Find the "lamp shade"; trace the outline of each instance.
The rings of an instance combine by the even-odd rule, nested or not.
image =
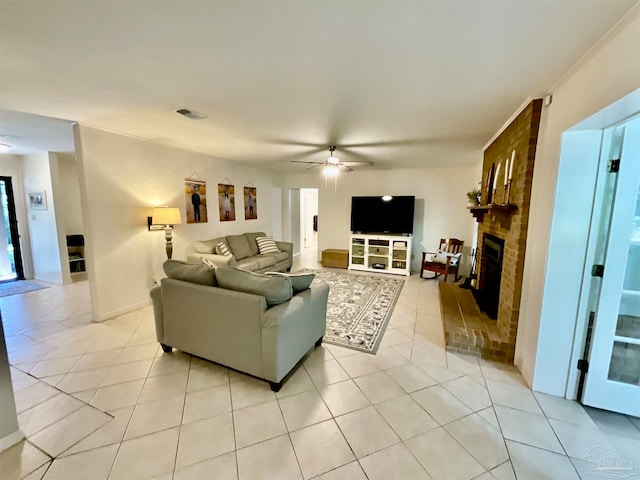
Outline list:
[[[162,207],[158,208],[154,208],[152,212],[152,224],[157,225],[172,225],[181,224],[181,216],[179,208],[169,207]]]

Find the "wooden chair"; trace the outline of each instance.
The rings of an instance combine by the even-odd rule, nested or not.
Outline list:
[[[438,252],[422,252],[422,256],[420,278],[432,279],[444,274],[445,283],[449,274],[454,274],[455,281],[459,281],[458,273],[464,241],[453,238],[440,239],[440,246]],[[424,270],[436,273],[433,277],[423,277]],[[434,256],[439,256],[440,258],[427,259],[427,255]]]

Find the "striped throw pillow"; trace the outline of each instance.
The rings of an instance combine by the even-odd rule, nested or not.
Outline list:
[[[224,242],[221,242],[217,244],[217,250],[218,254],[223,255],[228,257],[232,257],[233,256]]]
[[[265,237],[256,237],[256,241],[260,254],[275,253],[282,252],[277,246],[272,236],[267,236]]]
[[[217,268],[217,265],[207,258],[202,258],[202,264],[214,270]]]

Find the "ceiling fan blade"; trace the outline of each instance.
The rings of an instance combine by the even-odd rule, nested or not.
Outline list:
[[[269,144],[275,145],[279,145],[301,147],[307,147],[313,149],[314,152],[319,152],[325,150],[326,146],[323,144],[309,142],[305,142],[297,141],[291,139],[285,138],[267,138],[263,140]]]
[[[306,161],[294,160],[290,160],[291,163],[295,163],[312,164],[323,165],[326,163],[324,162]]]
[[[373,166],[375,162],[367,161],[347,161],[345,162],[341,162],[341,165],[346,166]]]
[[[348,166],[343,163],[339,165],[340,168],[348,172],[352,172],[353,170],[352,168]]]
[[[316,164],[318,165],[314,165],[305,169],[306,170],[310,170],[320,168],[324,166],[324,164]]]

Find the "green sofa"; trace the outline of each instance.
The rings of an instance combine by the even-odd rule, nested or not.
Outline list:
[[[256,242],[256,238],[268,236],[263,232],[251,232],[238,235],[234,235],[196,242],[187,248],[187,261],[194,264],[201,263],[204,258],[219,266],[236,266],[245,270],[261,273],[276,271],[284,272],[290,270],[293,262],[293,243],[276,241],[276,245],[282,251],[261,255]],[[234,257],[229,257],[222,255],[217,247],[218,243],[224,243]]]
[[[162,278],[161,285],[150,291],[153,304],[157,339],[166,353],[175,348],[268,381],[273,391],[279,391],[283,380],[309,350],[321,344],[326,326],[326,315],[329,286],[321,282],[308,288],[314,275],[277,274],[266,276],[231,267],[219,267],[215,270],[201,264],[196,265],[169,259],[164,266],[168,278]]]

